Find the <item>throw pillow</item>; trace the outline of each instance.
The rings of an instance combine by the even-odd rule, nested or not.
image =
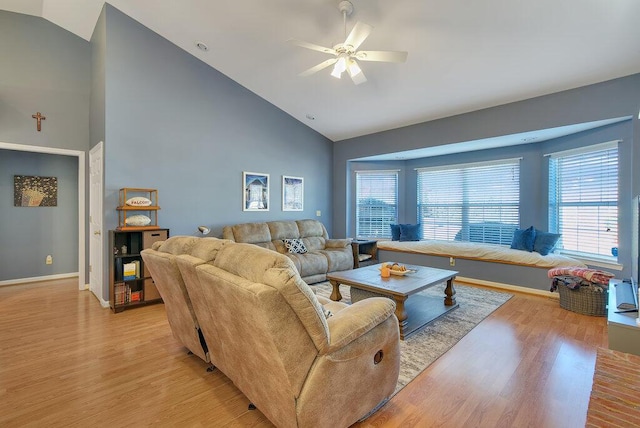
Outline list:
[[[400,225],[398,224],[390,224],[391,233],[392,237],[392,241],[399,241],[401,232],[400,229]]]
[[[534,248],[534,244],[536,235],[536,229],[532,226],[526,229],[515,229],[510,249],[514,249],[521,250],[532,252]]]
[[[535,232],[534,250],[544,256],[547,255],[553,251],[561,235],[542,231],[536,229]]]
[[[400,234],[399,241],[418,241],[421,239],[420,232],[421,232],[420,228],[420,224],[400,224]]]
[[[297,238],[292,238],[294,239],[284,239],[283,241],[285,246],[288,250],[289,253],[296,254],[302,254],[307,253],[307,251],[306,247],[301,239]]]

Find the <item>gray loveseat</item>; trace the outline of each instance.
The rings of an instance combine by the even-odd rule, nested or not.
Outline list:
[[[326,229],[320,221],[309,219],[306,220],[286,221],[276,221],[257,223],[247,223],[223,227],[223,238],[240,243],[250,243],[285,254],[291,259],[303,280],[309,284],[320,282],[326,280],[326,274],[330,272],[353,269],[353,254],[351,246],[351,239],[329,239]],[[285,245],[285,239],[299,239],[304,245],[306,252],[302,253],[291,253]]]

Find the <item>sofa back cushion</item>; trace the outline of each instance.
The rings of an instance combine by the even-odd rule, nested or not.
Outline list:
[[[244,244],[231,244],[224,247],[218,254],[213,265],[233,274],[255,283],[263,283],[276,289],[286,300],[293,310],[302,321],[309,335],[318,349],[324,349],[328,341],[328,326],[321,306],[312,290],[301,278],[293,263],[287,256],[252,245]]]
[[[246,396],[272,421],[281,426],[293,426],[286,422],[296,420],[296,401],[317,356],[317,351],[301,320],[295,313],[282,294],[276,288],[241,277],[209,264],[204,264],[196,268],[204,294],[205,301],[215,315],[223,357],[230,365],[221,369]]]
[[[280,241],[285,239],[300,238],[300,234],[297,223],[294,221],[273,221],[267,223],[270,233],[272,241],[278,240]]]
[[[202,260],[205,262],[209,262],[215,259],[219,250],[227,244],[233,241],[228,240],[211,237],[212,238],[196,238],[196,242],[194,244],[189,250],[182,253],[183,254],[187,254]]]
[[[257,223],[246,223],[223,227],[223,238],[233,240],[239,243],[251,243],[251,244],[268,242],[272,240],[268,224],[264,222]]]

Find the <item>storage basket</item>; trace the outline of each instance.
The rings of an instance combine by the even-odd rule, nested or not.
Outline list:
[[[606,286],[580,286],[575,289],[572,289],[560,283],[557,288],[559,293],[560,306],[564,309],[586,315],[595,316],[607,316],[607,308],[608,290]]]

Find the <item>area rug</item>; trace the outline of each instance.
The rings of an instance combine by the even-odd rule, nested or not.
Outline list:
[[[456,296],[459,307],[430,324],[400,343],[401,355],[400,374],[393,396],[425,369],[453,346],[485,318],[511,298],[511,294],[455,284]],[[333,286],[326,282],[313,286],[317,294],[329,298]],[[444,283],[443,286],[434,286],[420,293],[432,296],[441,296],[444,300]],[[350,304],[349,286],[341,286],[340,291],[343,297],[343,302]]]
[[[640,356],[598,347],[591,395],[587,415],[586,427],[610,428],[617,427],[640,427]]]

